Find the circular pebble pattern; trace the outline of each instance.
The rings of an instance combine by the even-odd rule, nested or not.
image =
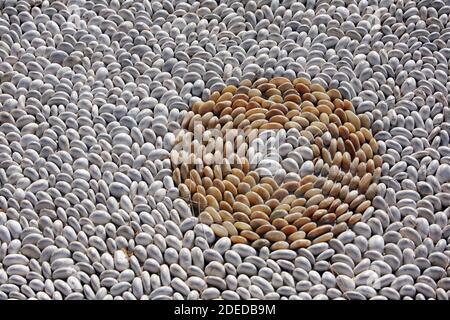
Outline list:
[[[143,0],[1,0],[0,5],[0,299],[76,300],[220,299],[363,300],[448,300],[450,296],[450,208],[450,78],[450,5],[444,0]],[[173,174],[172,149],[185,120],[196,105],[229,87],[252,86],[263,78],[270,80],[278,78],[308,79],[312,85],[336,91],[353,106],[355,116],[367,117],[382,161],[377,193],[358,222],[327,242],[314,243],[305,248],[272,250],[270,246],[254,247],[250,244],[232,243],[229,237],[217,237],[210,225],[202,223],[190,203],[182,198]],[[296,156],[251,167],[264,180],[268,168],[277,168],[273,180],[280,186],[294,178]],[[308,145],[302,138],[298,154],[306,161],[298,168],[317,176]],[[286,155],[296,149],[284,145]],[[288,144],[300,139],[285,137]]]
[[[228,86],[220,92],[214,92],[208,101],[196,103],[182,122],[183,130],[179,133],[171,154],[174,167],[174,179],[180,190],[180,195],[188,201],[202,223],[210,225],[216,236],[221,237],[229,236],[233,243],[249,244],[258,249],[269,244],[273,250],[305,248],[312,244],[329,241],[374,211],[370,201],[378,194],[377,182],[381,174],[382,158],[376,154],[378,146],[370,131],[370,118],[364,114],[357,116],[351,102],[343,98],[337,89],[327,91],[321,86],[303,78],[292,80],[278,77],[270,80],[262,78],[253,83],[244,80],[238,87]],[[276,145],[262,139],[262,135],[277,140]],[[267,146],[263,151],[258,149],[259,141]],[[290,142],[277,141],[288,136]]]

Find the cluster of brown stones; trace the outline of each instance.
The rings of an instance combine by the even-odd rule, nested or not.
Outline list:
[[[181,197],[187,200],[200,222],[210,225],[217,237],[229,237],[233,243],[245,243],[257,248],[269,245],[271,250],[303,248],[315,243],[328,241],[358,222],[368,210],[372,210],[371,201],[377,193],[377,182],[381,172],[382,159],[377,153],[378,146],[371,133],[369,116],[363,114],[357,115],[351,102],[342,98],[339,91],[335,89],[327,91],[318,84],[311,84],[309,80],[300,78],[293,81],[285,78],[275,78],[270,80],[261,79],[253,83],[245,79],[238,87],[229,86],[211,95],[209,101],[196,103],[183,121],[184,130],[178,137],[177,143],[181,144],[195,130],[199,130],[204,141],[194,140],[192,144],[201,149],[200,158],[193,153],[182,158],[180,149],[175,146],[171,156],[174,166],[174,181],[178,185]],[[209,130],[216,129],[224,133],[231,128],[246,130],[288,130],[295,127],[308,140],[313,154],[314,172],[300,178],[296,181],[288,181],[278,184],[272,176],[261,177],[251,166],[247,158],[236,156],[236,161],[229,161],[219,153],[212,154],[204,151],[210,141],[207,134]],[[244,140],[235,148],[247,148],[250,141]],[[329,138],[323,139],[326,132]]]

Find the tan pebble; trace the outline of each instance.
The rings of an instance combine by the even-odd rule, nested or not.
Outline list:
[[[256,233],[250,230],[242,230],[240,233],[241,236],[245,238],[249,241],[252,242],[256,240],[260,239],[260,236]]]
[[[339,135],[339,131],[338,126],[334,123],[330,123],[328,126],[328,130],[332,136],[332,137],[336,139]],[[331,114],[330,116],[330,121],[333,118]]]
[[[297,181],[290,181],[285,183],[280,186],[284,189],[286,189],[289,193],[293,193],[299,186],[299,182]]]
[[[377,195],[378,191],[378,185],[376,183],[372,183],[368,188],[367,192],[365,194],[367,199],[371,200]]]
[[[291,242],[296,241],[294,240],[304,239],[306,237],[306,233],[303,231],[296,231],[288,236],[288,241]]]
[[[282,232],[288,236],[291,234],[296,232],[297,230],[297,228],[295,226],[291,225],[287,225],[282,228],[281,229]]]
[[[358,164],[357,171],[357,175],[361,177],[365,174],[367,173],[367,168],[366,163],[362,162]],[[358,159],[357,157],[356,159]]]
[[[328,213],[329,212],[325,209],[318,209],[320,210],[316,210],[311,217],[312,220],[315,221],[319,221],[322,217]]]
[[[274,122],[280,124],[282,127],[287,121],[288,123],[288,118],[286,116],[282,115],[273,115],[269,120],[270,122]]]
[[[382,159],[381,156],[377,155],[376,154],[373,158],[375,164],[375,168],[381,167],[382,163]]]
[[[233,212],[232,206],[227,202],[225,201],[221,201],[219,204],[219,208],[222,210],[226,211],[230,213],[231,212]]]
[[[272,188],[272,190],[275,190],[279,188],[278,183],[277,185],[276,181],[271,178],[267,177],[263,177],[262,179],[261,177],[261,184],[265,183],[269,184]]]
[[[343,103],[344,101],[344,104],[343,109],[346,110],[352,110],[354,112],[353,104],[348,100],[346,99],[344,99]]]
[[[360,221],[362,217],[362,214],[358,213],[353,215],[351,215],[353,216],[349,218],[347,222],[348,225],[353,225]]]
[[[300,239],[293,241],[290,245],[290,249],[295,250],[303,248],[307,248],[311,245],[311,241],[307,239]]]
[[[267,201],[266,202],[265,204],[272,209],[278,206],[279,205],[279,201],[276,199],[271,199]]]
[[[305,232],[306,233],[307,233],[316,228],[317,226],[318,225],[314,222],[310,222],[308,223],[307,223],[300,228],[300,230]]]
[[[349,192],[349,187],[347,185],[343,185],[339,193],[339,195],[340,199],[344,201],[345,202],[346,202],[345,200],[350,191]],[[353,200],[354,199],[349,199],[349,201]],[[352,197],[354,194],[353,192]]]
[[[358,191],[363,194],[366,192],[372,180],[372,174],[370,173],[366,173],[361,179],[359,184]]]
[[[368,116],[364,114],[359,114],[358,116],[360,120],[361,124],[362,127],[366,128],[370,128],[371,124],[370,120]]]
[[[322,194],[322,191],[320,189],[316,188],[312,188],[308,190],[304,195],[306,199],[310,199],[312,197],[316,195]]]
[[[245,237],[238,235],[234,235],[230,237],[231,242],[234,244],[247,244],[248,242],[248,241]]]
[[[353,158],[355,157],[356,151],[354,146],[350,139],[348,139],[344,141],[345,146],[345,150],[350,154],[351,158]]]
[[[221,166],[220,165],[216,165],[213,167],[213,171],[215,178],[216,178],[220,180],[222,180],[223,179]]]
[[[184,184],[180,184],[178,187],[180,192],[180,196],[184,199],[189,199],[191,195],[191,192],[188,187]]]
[[[270,221],[269,215],[268,215],[265,213],[261,211],[254,211],[253,213],[252,211],[251,217],[250,215],[251,220],[256,219],[263,219],[269,221]]]
[[[369,173],[373,173],[375,169],[375,164],[373,160],[374,159],[370,159],[367,161],[366,168],[366,172]]]
[[[289,204],[285,203],[280,203],[276,208],[276,210],[283,210],[288,211],[292,208],[291,207]]]
[[[340,205],[336,208],[335,212],[337,216],[338,217],[343,214],[347,212],[349,208],[349,205],[346,203],[344,203]]]
[[[312,188],[313,184],[314,183],[309,182],[309,183],[304,184],[297,188],[296,192],[295,190],[295,195],[298,197],[306,194],[306,192],[310,190]]]
[[[330,195],[334,197],[337,197],[339,194],[342,187],[341,183],[335,183],[332,188],[330,192]]]
[[[217,209],[212,207],[208,207],[204,209],[206,210],[205,211],[209,213],[212,218],[215,224],[216,223],[221,223],[223,220]]]
[[[217,224],[212,224],[211,227],[216,236],[221,237],[226,237],[228,236],[228,232],[226,228],[221,225]]]
[[[220,217],[222,220],[223,221],[229,221],[233,222],[235,221],[234,218],[231,213],[225,210],[221,209],[218,213],[219,213]]]
[[[251,209],[252,212],[257,211],[261,211],[269,215],[272,211],[270,207],[264,204],[259,204],[252,206]]]
[[[341,167],[345,172],[349,171],[351,162],[352,160],[351,154],[349,152],[345,151],[343,154],[343,158],[342,160]]]
[[[197,185],[196,190],[196,192],[206,197],[206,192],[205,188],[201,185]]]
[[[364,153],[366,157],[366,159],[372,159],[374,154],[374,152],[372,146],[373,144],[377,145],[376,142],[375,142],[370,145],[366,143],[361,146],[361,148]],[[374,139],[372,140],[375,141]]]
[[[332,203],[334,201],[334,197],[327,197],[318,204],[320,210],[321,209],[325,209],[329,207]]]
[[[355,212],[358,213],[363,213],[370,207],[371,203],[371,201],[369,200],[367,200],[363,202],[356,207]]]
[[[232,205],[235,201],[235,199],[233,195],[230,191],[225,191],[223,195],[223,197],[224,201],[228,202],[230,205],[231,207]]]
[[[225,190],[229,191],[231,194],[235,196],[237,194],[237,190],[234,184],[227,180],[223,180],[223,183],[225,187]]]
[[[354,158],[351,163],[350,165],[349,172],[353,175],[355,175],[357,173],[358,167],[360,163],[359,162],[359,158]]]
[[[225,179],[225,180],[231,182],[236,188],[239,185],[240,181],[238,177],[232,174],[228,174]]]
[[[220,208],[219,205],[218,201],[211,195],[208,195],[206,196],[207,204],[209,207],[214,207],[212,208],[218,209]]]
[[[290,212],[289,214],[284,217],[284,218],[289,224],[293,224],[294,221],[302,217],[302,212]]]
[[[236,202],[239,202],[243,204],[248,207],[250,207],[250,204],[246,196],[242,194],[238,194],[235,198]]]
[[[322,225],[312,230],[307,233],[307,238],[311,240],[320,236],[331,231],[332,227],[331,225]]]
[[[266,239],[259,239],[252,242],[251,246],[256,249],[259,250],[264,247],[268,247],[270,245],[270,241],[269,241]]]
[[[258,109],[257,108],[255,112],[253,108],[252,113],[247,116],[247,120],[251,123],[258,120],[265,119],[266,117],[264,112],[262,111],[265,109]]]
[[[199,217],[198,217],[200,222],[205,224],[210,225],[214,222],[210,214],[205,211],[204,211],[200,213]]]
[[[285,241],[278,241],[274,243],[273,243],[270,248],[271,251],[284,250],[289,248],[289,243],[288,243]]]
[[[219,189],[213,186],[207,189],[207,194],[212,196],[217,199],[218,202],[222,201],[222,194]]]
[[[288,223],[285,219],[281,218],[277,218],[272,221],[272,225],[276,227],[277,229],[281,229],[286,226],[288,225]]]
[[[328,232],[314,239],[312,242],[314,244],[316,243],[327,242],[333,238],[333,234],[332,232]]]
[[[302,198],[298,198],[295,200],[290,204],[291,208],[298,207],[304,207],[304,206],[306,203],[306,199]]]
[[[219,192],[223,194],[224,193],[226,189],[225,190],[225,186],[222,181],[223,180],[215,179],[213,181],[213,186],[219,190]]]
[[[267,201],[270,197],[270,195],[269,191],[260,185],[257,185],[252,188],[252,191],[256,193],[261,197],[263,201]]]
[[[340,168],[335,165],[332,165],[329,170],[328,175],[328,179],[329,179],[336,182],[336,178],[338,177],[339,173],[340,170],[338,169]]]
[[[288,214],[287,210],[277,209],[270,214],[270,220],[272,221],[278,218],[283,218]]]
[[[356,152],[355,156],[359,158],[360,162],[366,162],[368,160],[366,155],[363,150],[364,149],[360,149]]]
[[[324,162],[330,165],[333,163],[333,160],[331,155],[328,149],[324,148],[322,148],[321,151],[322,158]]]
[[[264,237],[268,240],[272,242],[283,241],[286,239],[286,235],[282,232],[277,230],[271,230],[264,234]],[[264,225],[263,227],[265,227]]]
[[[206,190],[211,187],[213,186],[213,181],[208,177],[203,177],[202,180],[202,184],[205,189]]]
[[[344,110],[340,108],[337,108],[334,112],[336,116],[338,116],[340,121],[342,124],[346,122],[347,122],[347,116]]]
[[[360,130],[361,126],[361,122],[360,118],[351,111],[350,110],[346,110],[348,111],[345,111],[348,121],[354,126],[356,130]]]
[[[355,133],[351,133],[349,137],[349,139],[353,146],[355,150],[356,150],[360,149],[361,145],[360,141],[357,134]]]
[[[346,222],[353,214],[353,212],[352,211],[348,211],[346,212],[341,215],[337,217],[336,221],[337,223]]]
[[[244,182],[240,182],[237,188],[238,193],[243,194],[247,193],[247,192],[251,191],[251,188],[249,184]]]
[[[339,90],[335,89],[330,89],[332,90],[327,91],[327,95],[329,96],[331,100],[339,99],[341,98],[341,94],[340,94]]]
[[[228,232],[230,236],[237,235],[238,235],[238,232],[234,225],[231,221],[224,221],[222,225]]]
[[[289,195],[289,192],[287,190],[280,188],[279,188],[272,194],[272,198],[275,199],[279,200],[277,201],[282,201],[285,197]]]
[[[232,215],[236,222],[237,221],[249,224],[251,220],[249,216],[241,212],[236,212],[232,214]]]
[[[255,218],[250,221],[250,226],[251,224],[252,229],[256,230],[258,228],[263,225],[270,225],[270,222],[268,220],[261,218]]]
[[[263,204],[264,202],[264,201],[258,193],[251,191],[247,193],[245,195],[249,201],[251,206],[259,204]]]
[[[197,186],[194,181],[193,181],[190,179],[186,179],[184,182],[184,183],[190,191],[192,193],[196,192]]]
[[[196,206],[202,210],[207,207],[207,202],[206,197],[199,193],[195,193],[192,197],[192,201],[194,205],[195,206]]]
[[[331,231],[335,237],[336,236],[343,232],[347,230],[348,228],[347,224],[344,221],[333,226],[333,229],[332,227]]]
[[[350,209],[353,209],[352,205],[354,205],[353,202],[354,200],[358,200],[355,203],[359,202],[364,200],[364,195],[359,195],[358,191],[357,190],[353,190],[349,192],[348,193],[344,198],[344,202],[349,204]]]
[[[270,196],[273,192],[273,187],[269,184],[264,182],[260,182],[259,185],[260,186],[266,190],[269,194]]]
[[[334,213],[328,213],[321,217],[319,221],[320,224],[333,224],[335,222],[336,218],[336,214]]]
[[[234,223],[235,228],[239,231],[246,230],[252,230],[252,228],[249,224],[239,221]]]
[[[310,206],[304,211],[303,216],[304,217],[311,217],[314,213],[316,211],[319,209],[318,205],[314,205]]]
[[[322,187],[322,191],[325,196],[329,194],[331,190],[332,186],[333,188],[334,182],[331,180],[327,180]]]
[[[236,202],[232,205],[234,213],[235,212],[242,212],[249,216],[250,216],[251,212],[251,209],[245,204],[240,202]]]
[[[236,87],[232,85],[230,85],[226,86],[222,91],[222,94],[229,93],[233,94],[235,93],[237,89]]]
[[[337,199],[335,198],[331,204],[328,209],[329,212],[335,212],[339,205],[341,205],[342,201],[338,198]]]
[[[270,225],[263,225],[259,227],[254,231],[259,235],[262,236],[266,234],[266,233],[271,231],[275,231],[277,229],[274,226]]]

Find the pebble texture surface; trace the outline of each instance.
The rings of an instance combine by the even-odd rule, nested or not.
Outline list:
[[[235,299],[339,299],[448,300],[450,296],[450,208],[450,111],[449,107],[450,5],[446,0],[276,0],[126,1],[117,0],[0,0],[0,300],[7,299]],[[279,232],[286,222],[278,221],[266,233],[274,242],[255,247],[247,226],[239,223],[239,239],[220,235],[222,224],[211,223],[213,210],[196,212],[178,188],[183,178],[181,167],[178,181],[172,157],[178,134],[192,114],[203,114],[202,103],[246,86],[261,91],[258,86],[283,77],[295,84],[300,78],[311,91],[339,94],[347,107],[335,113],[341,121],[346,116],[354,126],[357,117],[373,138],[366,141],[374,153],[373,166],[379,176],[369,209],[361,210],[358,221],[327,241],[293,246]],[[246,173],[255,170],[261,182],[276,188],[300,177],[320,191],[327,190],[318,175],[331,159],[315,140],[314,131],[313,141],[303,136],[287,135],[279,161],[260,161],[252,168],[234,168]],[[310,206],[321,204],[324,193],[311,192]],[[324,145],[335,137],[330,129],[320,136]],[[262,197],[258,192],[250,190],[252,202]],[[350,138],[352,127],[337,131]],[[242,173],[236,169],[233,174],[241,183]],[[319,107],[311,100],[313,116]],[[273,92],[284,91],[281,82]],[[286,125],[280,116],[274,122]]]

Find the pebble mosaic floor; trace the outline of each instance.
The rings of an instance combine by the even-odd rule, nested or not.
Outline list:
[[[66,299],[149,300],[158,299],[377,300],[450,299],[450,106],[450,2],[446,0],[187,0],[0,0],[0,299]]]

